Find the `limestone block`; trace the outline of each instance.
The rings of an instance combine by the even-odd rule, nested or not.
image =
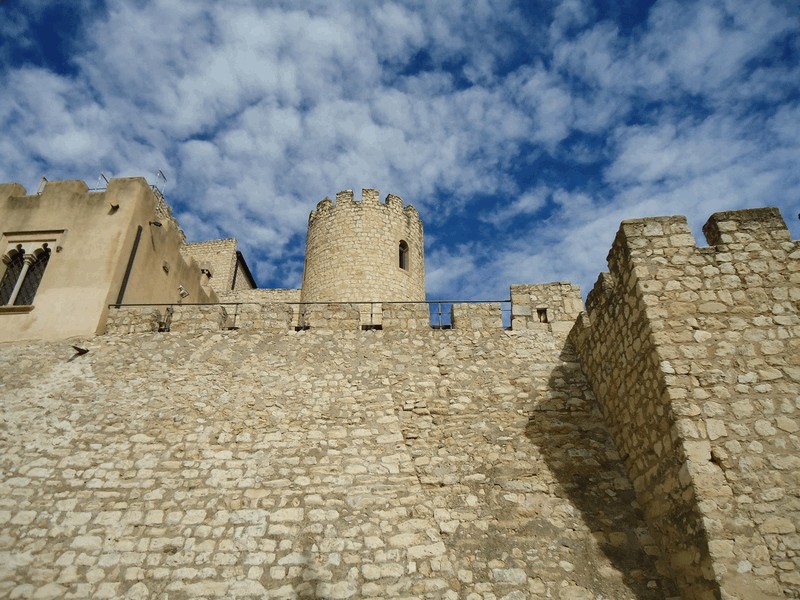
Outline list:
[[[106,333],[111,335],[153,332],[158,331],[164,315],[164,307],[144,306],[140,307],[134,306],[123,306],[118,308],[114,307],[109,309],[106,326]]]
[[[502,320],[501,307],[499,303],[490,303],[486,304],[453,304],[451,322],[454,329],[469,330],[491,330],[502,329]]]
[[[384,303],[382,310],[382,325],[385,330],[399,330],[403,331],[407,330],[430,329],[430,321],[429,308],[427,303]]]
[[[224,306],[218,305],[174,305],[170,322],[169,331],[179,333],[198,333],[206,331],[218,331],[225,327],[227,320],[227,312]]]

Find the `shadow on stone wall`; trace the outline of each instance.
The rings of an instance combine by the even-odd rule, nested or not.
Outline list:
[[[620,579],[639,600],[678,596],[671,580],[661,577],[655,561],[658,551],[649,533],[642,512],[636,502],[633,489],[574,353],[567,347],[559,357],[565,362],[552,371],[548,387],[549,397],[533,397],[526,432],[527,438],[539,448],[546,463],[561,488],[558,494],[572,503],[582,514],[582,522],[589,528],[598,548],[608,560],[608,565],[594,565],[599,572],[611,575],[608,579]],[[601,581],[594,593],[606,591]]]

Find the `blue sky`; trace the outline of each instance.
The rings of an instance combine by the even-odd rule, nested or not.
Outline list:
[[[374,187],[415,204],[425,222],[427,287],[430,298],[506,299],[509,284],[569,280],[588,291],[605,264],[606,255],[621,219],[684,213],[702,245],[701,225],[713,211],[771,205],[780,207],[796,240],[800,230],[800,6],[795,0],[525,1],[248,1],[162,0],[74,1],[7,0],[0,7],[0,181],[19,181],[32,193],[41,179],[84,179],[93,187],[101,171],[109,177],[167,174],[166,194],[190,240],[236,236],[261,287],[299,286],[308,213],[320,199],[343,189]]]

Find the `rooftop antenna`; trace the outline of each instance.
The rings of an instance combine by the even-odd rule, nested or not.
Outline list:
[[[160,190],[163,196],[165,193],[167,183],[167,179],[162,170],[158,169],[156,175],[157,182],[159,179],[163,181],[163,185],[162,185]]]
[[[99,177],[97,183],[97,188],[99,189],[103,189],[108,187],[109,182],[103,172],[100,172]],[[105,186],[103,186],[101,182],[105,182]]]

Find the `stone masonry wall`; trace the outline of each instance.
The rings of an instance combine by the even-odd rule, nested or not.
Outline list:
[[[233,238],[224,239],[197,242],[184,245],[182,250],[183,254],[193,257],[202,269],[207,269],[212,273],[209,282],[210,286],[219,294],[231,291],[237,258],[236,252],[237,248],[237,240]]]
[[[666,554],[685,598],[792,598],[800,596],[800,539],[796,530],[800,519],[800,440],[797,435],[800,412],[800,251],[775,208],[714,214],[704,228],[712,248],[697,248],[684,218],[676,217],[624,221],[609,255],[610,273],[602,274],[587,301],[588,323],[578,323],[572,337],[580,349],[581,359],[655,535]]]
[[[497,303],[478,304],[456,303],[452,305],[451,320],[453,328],[469,330],[482,330],[501,329],[503,326],[502,322],[501,305]]]
[[[224,303],[237,302],[252,302],[261,303],[278,302],[297,303],[301,301],[301,290],[297,289],[286,289],[282,288],[278,289],[258,288],[257,289],[241,290],[223,292],[219,294],[220,301]]]
[[[258,288],[254,289],[232,290],[219,294],[220,302],[226,304],[228,312],[235,315],[238,310],[226,303],[245,303],[240,310],[246,312],[258,311],[260,305],[274,303],[285,303],[291,308],[293,316],[292,321],[292,326],[297,326],[299,319],[299,304],[301,297],[301,289],[287,289],[283,288],[277,289]],[[237,319],[234,318],[231,324],[238,326]]]
[[[583,303],[578,286],[565,282],[556,282],[544,284],[534,284],[512,285],[510,290],[512,306],[512,329],[519,330],[536,328],[545,329],[552,329],[555,323],[556,328],[570,329],[576,318],[583,310]]]
[[[382,316],[382,324],[384,329],[405,331],[418,329],[425,330],[429,330],[431,326],[429,308],[427,304],[423,303],[392,303],[383,305]]]
[[[573,353],[561,334],[544,331],[463,330],[347,331],[313,328],[307,331],[232,330],[108,335],[78,342],[90,351],[77,357],[66,343],[0,344],[0,596],[47,598],[356,598],[651,599],[672,597],[675,589],[657,573],[658,552],[636,507],[633,491]],[[386,320],[412,318],[418,310],[393,304]]]
[[[309,218],[302,292],[302,299],[307,302],[330,301],[425,301],[423,228],[416,209],[410,205],[405,206],[399,197],[390,195],[381,204],[378,190],[364,189],[360,203],[354,199],[352,190],[338,193],[335,204],[327,198],[320,202]],[[399,266],[399,245],[402,240],[408,244],[407,269]]]

